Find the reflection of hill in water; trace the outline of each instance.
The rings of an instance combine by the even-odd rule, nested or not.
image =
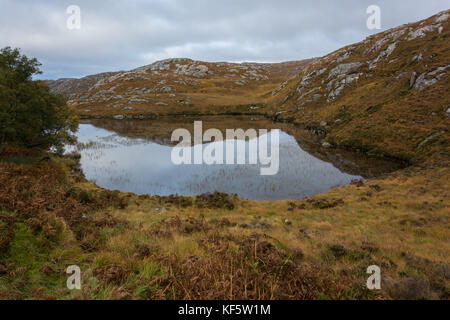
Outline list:
[[[163,118],[156,120],[113,120],[107,119],[87,120],[83,123],[88,123],[100,128],[112,131],[123,137],[134,138],[138,138],[164,145],[174,145],[170,140],[172,132],[176,129],[181,128],[185,128],[193,133],[193,123],[197,120],[202,120],[204,130],[215,128],[221,130],[224,134],[226,129],[242,128],[246,130],[250,128],[257,129],[280,129],[293,136],[302,149],[315,157],[327,162],[331,163],[337,168],[344,172],[355,175],[359,175],[365,178],[372,178],[398,169],[404,166],[404,164],[393,160],[369,157],[364,154],[335,148],[330,149],[321,147],[318,137],[305,130],[299,128],[291,124],[280,123],[276,123],[264,118],[259,117],[240,117],[211,116],[198,118],[178,117]]]
[[[284,132],[280,133],[280,169],[278,174],[274,176],[260,176],[260,165],[186,165],[176,166],[171,163],[171,156],[172,146],[160,144],[140,138],[129,138],[117,135],[112,132],[86,124],[82,124],[78,133],[79,140],[83,147],[80,149],[82,169],[87,178],[94,181],[101,187],[140,194],[163,195],[177,194],[184,195],[193,195],[216,191],[228,193],[235,193],[244,198],[260,200],[299,199],[323,192],[335,186],[347,184],[352,180],[362,177],[344,173],[328,162],[323,161],[313,156],[300,148],[293,137]],[[114,125],[127,127],[132,124],[124,121],[114,121]]]

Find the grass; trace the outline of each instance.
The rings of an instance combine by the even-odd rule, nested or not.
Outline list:
[[[70,170],[73,164],[71,159],[55,159],[50,164],[58,166],[68,177],[63,183],[68,190],[85,190],[91,200],[86,202],[82,193],[68,193],[78,202],[83,213],[80,220],[57,213],[59,204],[54,209],[55,214],[38,214],[34,220],[8,210],[0,214],[1,230],[7,230],[8,217],[14,217],[12,237],[0,257],[0,264],[5,271],[0,276],[0,298],[9,299],[225,299],[357,299],[401,298],[409,292],[392,293],[388,286],[381,292],[368,291],[365,287],[367,267],[374,264],[380,266],[385,278],[400,283],[406,278],[425,279],[431,290],[425,298],[448,298],[448,280],[445,276],[449,249],[449,169],[440,167],[408,168],[378,180],[333,189],[322,195],[299,201],[258,202],[218,195],[203,196],[186,203],[183,198],[171,197],[166,198],[117,194],[128,201],[110,202],[108,196]],[[74,263],[82,268],[83,291],[69,291],[65,286],[65,269]],[[9,181],[21,180],[21,171],[35,167],[13,164],[19,175]],[[38,208],[33,199],[41,194],[37,191],[28,203]],[[35,183],[42,184],[38,177]]]

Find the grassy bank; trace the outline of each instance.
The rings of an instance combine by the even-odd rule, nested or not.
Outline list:
[[[346,299],[433,298],[447,299],[449,295],[449,171],[448,167],[430,165],[403,169],[380,179],[333,189],[324,194],[301,201],[255,202],[220,194],[191,197],[149,197],[102,190],[84,179],[78,170],[77,159],[52,157],[51,161],[42,161],[41,155],[7,152],[3,154],[0,166],[0,235],[0,297],[4,299],[181,299]],[[374,264],[382,267],[383,291],[370,291],[365,288],[367,267]],[[82,290],[69,291],[66,287],[66,267],[77,264],[82,269]]]

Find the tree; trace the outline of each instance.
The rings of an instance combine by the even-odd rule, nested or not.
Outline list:
[[[56,95],[51,93],[47,85],[41,81],[33,81],[31,76],[42,73],[39,68],[41,64],[34,58],[30,59],[20,53],[20,49],[13,49],[7,47],[0,50],[0,154],[4,147],[5,143],[41,150],[49,150],[52,146],[60,152],[64,144],[76,141],[73,135],[78,125],[78,119],[74,109],[66,104],[66,99],[61,95]]]

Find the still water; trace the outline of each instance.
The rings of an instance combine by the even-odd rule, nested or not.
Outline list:
[[[279,137],[279,173],[272,176],[260,176],[260,165],[174,165],[171,159],[173,146],[159,141],[121,135],[114,131],[102,128],[90,123],[80,124],[77,134],[79,145],[75,148],[81,155],[81,167],[87,179],[93,181],[99,186],[106,189],[143,194],[164,196],[173,194],[184,195],[196,195],[215,191],[239,195],[240,197],[257,200],[275,200],[300,199],[324,192],[333,187],[348,184],[355,179],[361,179],[362,176],[347,173],[342,171],[329,162],[324,161],[312,155],[301,148],[295,138],[281,129]],[[246,151],[249,152],[248,141]],[[73,151],[72,147],[67,151]]]

